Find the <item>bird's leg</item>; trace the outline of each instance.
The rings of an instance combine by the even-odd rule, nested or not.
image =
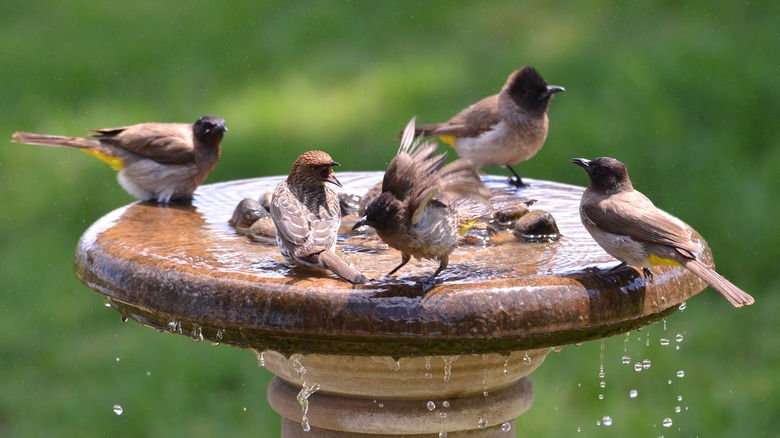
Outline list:
[[[448,263],[448,257],[444,256],[440,261],[440,264],[437,270],[429,277],[425,280],[418,283],[422,288],[424,292],[428,290],[435,285],[437,275],[443,271],[447,267]]]
[[[513,176],[509,178],[509,183],[514,186],[518,188],[522,187],[526,187],[518,173],[509,165],[504,166],[508,169]]]
[[[407,253],[402,253],[402,259],[400,264],[398,265],[387,274],[386,275],[387,277],[391,276],[402,267],[410,261],[411,255]]]

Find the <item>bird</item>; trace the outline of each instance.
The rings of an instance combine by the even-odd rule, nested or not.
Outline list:
[[[219,160],[221,153],[221,142],[227,129],[224,120],[220,117],[208,115],[199,118],[194,124],[180,123],[142,123],[123,127],[91,130],[91,138],[70,137],[20,132],[13,133],[12,142],[35,145],[77,148],[105,162],[118,172],[117,178],[120,184],[129,194],[142,201],[154,201],[164,204],[174,200],[191,198],[197,187],[203,182]]]
[[[572,162],[584,168],[588,174],[590,182],[581,199],[580,208],[581,221],[596,243],[610,255],[622,263],[611,270],[628,265],[642,268],[647,278],[652,281],[650,267],[661,265],[681,266],[688,269],[720,293],[735,307],[753,304],[754,298],[716,272],[713,265],[702,260],[702,247],[691,238],[692,229],[678,219],[659,209],[642,193],[634,189],[625,165],[614,158],[601,157],[595,159],[573,158]]]
[[[309,268],[329,270],[348,282],[355,284],[364,284],[369,279],[340,258],[336,252],[336,241],[341,219],[338,195],[330,185],[342,186],[331,169],[338,164],[326,152],[314,150],[301,154],[295,161],[287,178],[276,186],[271,198],[270,211],[276,230],[276,241],[285,260],[292,264]]]
[[[435,272],[421,283],[424,288],[433,285],[437,276],[448,266],[449,256],[458,245],[460,224],[458,209],[459,199],[473,199],[490,206],[491,193],[481,180],[474,165],[469,160],[459,159],[444,166],[446,153],[435,155],[437,147],[436,142],[424,142],[421,137],[415,138],[415,118],[407,124],[403,133],[400,148],[389,164],[383,177],[381,191],[365,208],[365,215],[354,225],[353,230],[366,225],[374,228],[381,239],[389,246],[401,252],[401,262],[386,275],[391,276],[410,261],[411,257],[437,260],[439,265]],[[445,200],[440,195],[456,196],[454,200]]]
[[[544,144],[548,133],[548,109],[552,95],[565,91],[564,87],[549,85],[533,66],[525,66],[510,74],[505,84],[499,93],[485,98],[469,106],[444,123],[422,125],[417,127],[416,134],[427,136],[438,136],[444,142],[454,147],[459,157],[469,159],[479,168],[495,165],[506,167],[511,174],[510,183],[517,187],[521,187],[525,184],[512,166],[530,159],[537,154]]]

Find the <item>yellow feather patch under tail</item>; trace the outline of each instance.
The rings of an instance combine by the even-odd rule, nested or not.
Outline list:
[[[478,217],[471,219],[462,225],[459,229],[459,233],[462,237],[465,233],[469,231],[479,219],[479,217]]]
[[[454,147],[455,142],[457,138],[456,136],[450,135],[440,135],[439,138],[441,141],[447,144],[452,147]]]
[[[655,255],[651,255],[648,257],[648,261],[651,265],[656,266],[664,265],[669,266],[683,266],[681,263],[673,259],[665,258],[660,257]]]
[[[124,162],[120,158],[116,157],[109,156],[105,154],[95,150],[85,149],[81,149],[83,152],[93,156],[104,162],[116,171],[121,171],[124,167]]]

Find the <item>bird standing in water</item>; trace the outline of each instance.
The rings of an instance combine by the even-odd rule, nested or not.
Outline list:
[[[270,211],[276,230],[276,239],[282,255],[290,263],[304,267],[329,270],[350,283],[357,284],[367,283],[368,279],[338,256],[336,252],[336,241],[341,219],[338,195],[329,184],[342,187],[331,168],[339,165],[327,153],[320,151],[310,151],[302,154],[297,158],[287,179],[278,184],[271,198]]]
[[[509,181],[519,188],[524,185],[520,177],[511,166],[530,159],[541,149],[545,142],[548,131],[548,107],[553,94],[565,91],[563,87],[548,85],[542,76],[531,66],[526,66],[510,74],[500,93],[485,98],[459,112],[447,122],[418,126],[416,132],[425,136],[439,136],[442,141],[454,147],[459,157],[471,160],[477,168],[498,165],[506,167],[514,177]]]
[[[434,155],[438,146],[432,142],[424,142],[420,139],[415,140],[415,126],[413,118],[404,130],[399,151],[389,164],[384,175],[381,193],[366,206],[365,215],[355,224],[354,229],[366,225],[373,227],[381,239],[391,247],[402,252],[401,263],[386,275],[392,275],[407,263],[412,257],[439,260],[439,267],[432,275],[421,283],[430,288],[439,273],[447,267],[450,255],[458,245],[460,225],[456,197],[472,198],[490,206],[491,193],[481,180],[473,164],[467,160],[457,160],[445,166],[446,154]],[[436,197],[444,194],[455,195],[455,200],[443,200]]]

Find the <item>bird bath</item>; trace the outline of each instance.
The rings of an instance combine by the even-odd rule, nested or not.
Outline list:
[[[550,243],[530,243],[514,240],[498,245],[468,243],[454,252],[439,284],[423,293],[414,282],[431,274],[437,262],[413,260],[393,278],[380,278],[400,261],[400,255],[369,235],[344,233],[338,241],[344,258],[375,281],[355,287],[329,273],[288,268],[274,244],[258,243],[236,233],[227,223],[237,203],[245,197],[255,198],[272,189],[283,177],[270,177],[201,186],[191,204],[165,206],[137,202],[110,213],[91,226],[78,243],[75,266],[80,280],[104,296],[122,316],[159,330],[255,350],[259,362],[276,375],[267,390],[270,404],[282,417],[283,437],[383,436],[461,436],[478,437],[507,436],[516,418],[530,408],[534,391],[527,377],[543,360],[553,347],[606,337],[642,327],[666,316],[707,285],[683,268],[654,267],[654,281],[649,284],[637,270],[622,270],[608,281],[586,267],[617,263],[599,248],[580,224],[578,207],[583,188],[533,179],[518,192],[521,197],[538,201],[532,206],[552,213],[562,234],[561,240]],[[383,176],[380,172],[338,173],[346,193],[362,194]],[[487,176],[484,180],[493,187],[505,185],[506,179]]]

